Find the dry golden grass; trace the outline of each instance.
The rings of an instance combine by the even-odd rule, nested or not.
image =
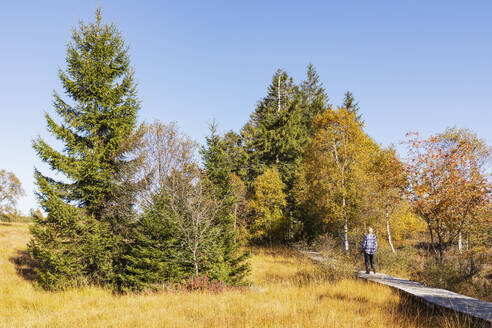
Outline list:
[[[351,279],[331,283],[327,281],[319,267],[287,250],[255,248],[251,260],[253,269],[251,277],[252,287],[244,290],[232,290],[217,294],[206,292],[166,292],[157,294],[116,296],[104,289],[91,287],[54,293],[38,290],[20,275],[13,259],[24,249],[29,238],[27,225],[23,224],[0,225],[0,327],[256,327],[431,327],[436,326],[427,318],[418,314],[406,315],[401,310],[399,297],[388,288]]]

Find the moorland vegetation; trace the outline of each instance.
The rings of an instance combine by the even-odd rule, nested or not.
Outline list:
[[[80,289],[88,295],[99,295],[113,305],[114,299],[107,292],[125,293],[167,291],[198,285],[233,288],[222,301],[237,303],[241,293],[255,293],[240,288],[269,279],[258,279],[258,248],[250,247],[289,245],[317,248],[355,270],[360,241],[368,226],[374,227],[380,241],[379,266],[384,271],[489,300],[492,293],[492,248],[490,156],[490,147],[472,131],[453,127],[424,139],[415,133],[406,135],[408,154],[401,158],[393,147],[382,147],[366,133],[360,108],[351,92],[347,92],[341,106],[331,104],[314,66],[308,65],[305,80],[297,84],[284,70],[275,71],[266,93],[240,131],[219,134],[216,122],[211,124],[209,135],[201,146],[184,134],[174,122],[138,123],[139,99],[126,43],[115,25],[104,23],[99,9],[94,23],[79,23],[67,48],[66,67],[58,72],[65,96],[54,93],[54,111],[58,117],[46,114],[47,130],[63,144],[63,150],[57,150],[39,137],[32,142],[35,151],[63,180],[35,170],[38,200],[42,211],[34,211],[26,255],[33,267],[32,276],[35,285],[51,291]],[[23,192],[13,172],[0,171],[0,208],[5,221],[15,221],[15,201]],[[325,268],[323,281],[335,280],[337,268]],[[125,302],[130,306],[137,296],[128,296]],[[77,291],[61,294],[72,299]],[[355,298],[342,293],[339,298]]]

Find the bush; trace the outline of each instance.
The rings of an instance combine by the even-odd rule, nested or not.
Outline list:
[[[441,288],[464,294],[473,297],[479,298],[488,301],[492,301],[492,284],[490,280],[476,272],[471,272],[464,270],[461,261],[460,257],[450,257],[443,263],[437,263],[434,258],[430,258],[425,263],[423,269],[414,273],[413,278],[429,286]]]
[[[375,257],[376,267],[377,270],[384,273],[401,277],[409,278],[413,272],[417,271],[422,265],[423,259],[418,250],[410,246],[406,246],[396,250],[394,254],[390,248],[384,248],[378,249]]]
[[[336,281],[349,278],[354,278],[357,266],[357,259],[354,253],[345,253],[340,244],[339,240],[329,235],[325,235],[317,237],[313,243],[313,248],[323,254],[328,259],[322,263],[322,268],[324,279],[332,281]]]
[[[191,278],[176,285],[175,286],[177,290],[182,290],[191,292],[198,291],[206,291],[214,293],[220,293],[227,290],[235,290],[240,289],[245,287],[241,286],[237,286],[225,283],[225,282],[214,279],[210,279],[208,276],[201,274],[203,275],[195,276],[191,277]]]
[[[225,283],[217,280],[211,279],[205,275],[200,275],[196,277],[193,277],[187,281],[183,282],[179,287],[184,290],[189,291],[201,291],[205,290],[210,291],[217,293],[222,292],[226,287]]]
[[[464,283],[468,278],[460,273],[454,261],[449,260],[443,263],[437,263],[434,258],[430,258],[424,265],[423,270],[417,273],[420,281],[428,285],[445,289],[462,289],[457,287]]]

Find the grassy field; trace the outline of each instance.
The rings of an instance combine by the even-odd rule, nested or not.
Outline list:
[[[100,288],[85,288],[54,293],[36,289],[28,279],[28,268],[22,266],[25,246],[29,236],[27,224],[0,224],[0,327],[256,327],[438,327],[455,327],[455,322],[436,317],[432,318],[419,313],[418,309],[402,307],[400,298],[388,288],[349,278],[335,282],[328,281],[325,272],[309,261],[286,249],[253,248],[251,287],[241,290],[231,290],[216,294],[208,292],[168,292],[156,294],[119,296]]]

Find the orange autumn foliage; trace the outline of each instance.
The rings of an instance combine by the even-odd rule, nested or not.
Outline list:
[[[427,224],[432,247],[437,260],[443,261],[445,249],[456,241],[460,233],[470,231],[475,227],[490,219],[485,210],[490,206],[490,193],[491,189],[490,176],[485,172],[484,164],[490,153],[489,149],[484,142],[468,130],[451,128],[442,133],[426,139],[420,139],[417,133],[408,134],[409,158],[407,169],[410,184],[409,193],[409,199],[416,213],[424,219]]]

